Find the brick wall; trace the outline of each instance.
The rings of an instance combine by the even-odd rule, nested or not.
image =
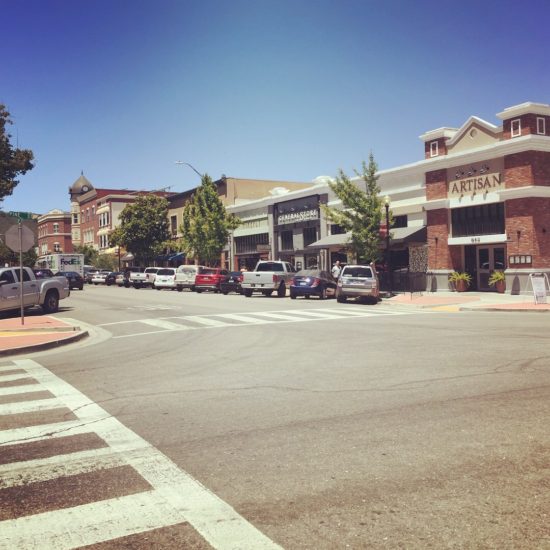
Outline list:
[[[515,154],[504,157],[505,182],[506,188],[514,188],[535,185],[550,186],[550,153],[537,151],[528,151]]]
[[[436,139],[425,142],[425,159],[436,158],[431,156],[431,143],[436,142],[438,143],[438,157],[443,156],[447,154],[447,148],[446,141],[449,139],[444,137]]]
[[[428,201],[447,198],[447,190],[446,169],[432,171],[426,173],[426,197]]]
[[[532,267],[536,269],[550,268],[550,198],[532,198],[506,201],[506,232],[508,236],[507,255],[531,255],[533,260],[532,265],[526,264],[521,266],[527,268]]]
[[[432,210],[427,212],[427,231],[428,253],[428,270],[451,269],[453,264],[448,243],[449,228],[448,213],[447,209]]]
[[[541,115],[531,114],[526,114],[519,117],[516,117],[509,119],[503,121],[503,140],[512,139],[511,134],[511,121],[519,118],[521,122],[521,136],[532,134],[537,134],[537,117],[544,118],[545,120],[546,131],[545,135],[550,135],[550,117]]]

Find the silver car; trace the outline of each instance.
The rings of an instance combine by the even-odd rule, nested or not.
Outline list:
[[[374,265],[347,265],[343,267],[340,273],[337,284],[336,297],[338,302],[343,303],[349,298],[365,298],[372,302],[377,302],[379,297],[379,280]]]

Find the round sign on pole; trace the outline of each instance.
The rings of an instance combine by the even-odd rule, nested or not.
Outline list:
[[[15,252],[26,252],[34,246],[35,242],[34,232],[26,226],[21,225],[21,238],[19,234],[19,226],[15,225],[7,230],[5,234],[5,243],[8,248]]]

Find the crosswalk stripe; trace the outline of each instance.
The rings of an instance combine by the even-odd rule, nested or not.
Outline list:
[[[187,320],[203,325],[213,327],[225,327],[229,324],[220,320],[214,319],[208,317],[194,316],[188,316],[184,317],[178,317],[178,319]]]
[[[235,314],[216,314],[217,317],[220,317],[238,321],[243,323],[252,324],[265,324],[271,322],[263,319],[259,319],[249,315]]]
[[[303,321],[304,319],[298,316],[302,313],[298,312],[293,314],[276,313],[266,312],[254,312],[253,316],[263,316],[267,317],[271,319],[276,319],[290,321]]]
[[[109,446],[78,453],[16,463],[30,482],[56,478],[58,468],[62,466],[62,476],[97,468],[97,462],[110,469],[120,460],[135,470],[153,487],[152,491],[26,516],[0,522],[0,549],[53,548],[71,548],[89,545],[180,523],[187,522],[215,549],[253,548],[277,550],[281,548],[249,523],[232,508],[185,472],[159,451],[72,387],[32,360],[27,359],[14,361],[18,366],[22,366],[48,390],[59,398],[79,417],[78,421],[67,422],[0,432],[0,441],[7,442],[10,438],[23,439],[38,437],[68,435],[93,432]],[[15,464],[0,466],[0,478],[6,477],[12,485],[18,483],[14,478]],[[131,446],[135,452],[127,452]]]
[[[8,382],[20,380],[27,379],[29,378],[28,374],[20,373],[21,374],[3,375],[0,374],[0,382]]]
[[[13,386],[2,388],[0,388],[0,396],[14,395],[17,394],[28,393],[36,391],[40,384],[28,384],[30,385]]]
[[[62,407],[63,403],[57,398],[47,398],[43,399],[4,404],[0,404],[0,415],[11,415],[29,412],[38,412]]]
[[[140,322],[148,325],[169,330],[185,330],[190,328],[182,324],[179,324],[168,321],[161,319],[146,319],[144,320],[140,320]]]

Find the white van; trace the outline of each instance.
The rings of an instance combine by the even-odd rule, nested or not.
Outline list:
[[[189,289],[194,292],[195,288],[195,277],[205,269],[205,267],[197,265],[182,265],[177,268],[175,277],[176,289],[180,292],[185,288]]]

